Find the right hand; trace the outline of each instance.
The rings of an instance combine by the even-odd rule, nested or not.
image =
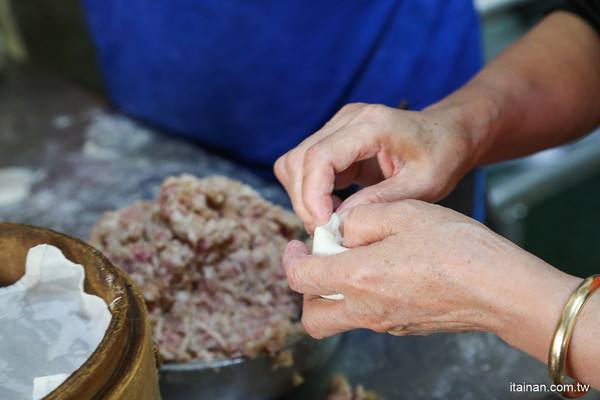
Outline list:
[[[333,190],[355,183],[364,187],[344,201],[338,209],[338,213],[343,214],[358,204],[381,203],[411,198],[433,202],[438,201],[450,193],[460,179],[471,167],[468,163],[470,144],[469,136],[453,123],[444,119],[439,113],[406,111],[381,105],[354,103],[343,107],[326,125],[276,161],[274,169],[277,176],[289,194],[295,211],[303,221],[307,230],[312,233],[315,227],[326,223],[334,209]]]

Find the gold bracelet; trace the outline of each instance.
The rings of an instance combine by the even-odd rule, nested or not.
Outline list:
[[[566,362],[568,349],[576,321],[584,305],[589,298],[600,286],[600,275],[592,275],[584,280],[573,293],[566,304],[556,326],[549,353],[548,362],[548,368],[551,383],[557,388],[557,393],[566,398],[576,398],[581,396],[589,391],[589,385],[587,390],[582,390],[580,382],[575,382],[570,385],[566,385]]]

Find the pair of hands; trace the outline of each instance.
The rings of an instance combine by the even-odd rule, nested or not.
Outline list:
[[[558,316],[581,279],[561,272],[461,214],[419,200],[434,202],[442,199],[473,166],[522,156],[576,139],[598,126],[600,116],[597,97],[600,80],[600,44],[596,30],[585,20],[569,12],[559,11],[550,14],[525,36],[483,68],[476,76],[455,92],[421,112],[408,112],[381,106],[355,104],[345,107],[323,128],[275,163],[276,174],[288,191],[294,207],[309,232],[326,221],[335,207],[343,220],[344,245],[351,250],[332,256],[312,256],[300,242],[290,242],[282,259],[291,287],[304,294],[303,324],[314,337],[323,337],[354,328],[368,328],[397,334],[483,330],[494,332],[508,343],[545,362]],[[574,378],[600,388],[597,344],[600,298],[593,296],[581,313],[569,348],[568,369]],[[343,202],[331,197],[332,190],[352,182],[367,186]],[[329,301],[316,295],[344,293],[344,301]]]
[[[290,242],[285,252],[283,262],[291,289],[304,294],[303,323],[313,337],[324,337],[355,328],[366,328],[394,334],[425,334],[437,331],[468,331],[491,330],[490,316],[484,306],[486,295],[475,286],[485,287],[492,271],[484,272],[494,249],[504,249],[507,243],[480,224],[462,215],[442,207],[416,200],[437,201],[449,193],[469,168],[470,141],[457,126],[433,113],[404,111],[379,105],[349,104],[320,130],[278,160],[275,165],[276,175],[288,192],[295,210],[310,232],[327,221],[335,206],[343,219],[344,245],[352,250],[333,256],[312,256],[303,242]],[[334,189],[345,187],[352,182],[366,186],[342,203],[331,195]],[[331,301],[318,296],[343,292],[345,301]]]

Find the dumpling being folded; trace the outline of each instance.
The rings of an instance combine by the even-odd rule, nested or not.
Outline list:
[[[324,256],[336,254],[349,250],[349,249],[341,245],[343,238],[339,230],[340,224],[339,216],[335,212],[331,216],[329,221],[324,225],[315,228],[313,242],[312,255],[322,255]],[[321,295],[321,297],[332,300],[343,300],[344,298],[343,294],[334,294],[332,295]]]

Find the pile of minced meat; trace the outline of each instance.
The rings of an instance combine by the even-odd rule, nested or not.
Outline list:
[[[249,186],[222,176],[199,178],[186,174],[167,178],[162,185],[158,201],[138,202],[127,208],[105,213],[97,222],[91,233],[90,242],[101,251],[116,265],[124,269],[138,285],[146,301],[154,339],[159,345],[162,357],[167,362],[245,357],[252,358],[264,352],[273,354],[280,350],[287,336],[302,330],[299,320],[301,297],[289,289],[281,263],[283,249],[288,241],[299,236],[303,230],[301,222],[294,214],[268,202]]]

